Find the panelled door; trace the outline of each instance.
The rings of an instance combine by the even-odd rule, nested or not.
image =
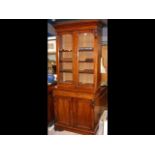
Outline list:
[[[74,98],[73,101],[74,101],[72,106],[73,108],[73,117],[74,121],[73,122],[73,126],[78,128],[85,129],[91,129],[89,130],[93,129],[94,125],[93,120],[94,117],[93,116],[94,112],[93,114],[93,106],[91,100],[85,99],[80,99]]]
[[[71,106],[71,98],[67,97],[66,97],[59,96],[55,97],[55,103],[54,101],[55,106],[56,122],[61,124],[71,126],[71,118],[70,120],[71,116],[71,109],[72,111]]]

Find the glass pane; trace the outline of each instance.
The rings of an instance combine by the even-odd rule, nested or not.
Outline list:
[[[73,60],[72,62],[73,57],[72,50],[73,46],[72,39],[72,35],[70,34],[65,34],[61,36],[60,41],[59,57],[60,75],[60,81],[63,82],[67,82],[71,83],[73,80],[73,66],[72,64]]]
[[[93,77],[94,79],[93,74],[81,73],[79,75],[79,83],[81,84],[92,85],[93,83]]]
[[[79,36],[79,47],[82,51],[82,49],[89,50],[93,49],[94,45],[94,37],[92,33],[80,33]]]
[[[70,34],[66,34],[62,35],[62,44],[61,48],[65,50],[72,50],[72,35]]]
[[[92,85],[94,82],[94,35],[91,33],[80,33],[78,37],[80,38],[78,38],[79,46],[78,44],[78,49],[79,55],[78,53],[79,61],[78,59],[79,63],[79,71],[78,69],[79,73],[79,84],[81,84]]]

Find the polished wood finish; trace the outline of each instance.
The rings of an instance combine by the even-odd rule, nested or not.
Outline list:
[[[55,107],[56,121],[60,123],[61,124],[66,125],[70,125],[71,121],[70,120],[71,115],[70,117],[71,113],[70,115],[71,107],[71,99],[70,97],[58,96],[60,97],[55,97],[55,104],[56,102]]]
[[[98,129],[98,125],[99,119],[104,110],[107,108],[107,87],[102,87],[95,93],[97,94],[89,93],[85,93],[73,91],[69,91],[57,89],[55,89],[53,93],[54,99],[55,119],[56,123],[55,124],[55,129],[57,130],[61,130],[63,129],[83,134],[95,134],[97,129]]]
[[[94,125],[93,127],[94,124],[92,123],[93,121],[93,109],[91,100],[85,99],[80,99],[74,98],[73,105],[73,126],[77,128],[89,130],[93,129]]]
[[[57,66],[58,84],[55,88],[53,92],[54,101],[55,119],[55,130],[67,130],[83,134],[95,134],[98,128],[99,119],[103,111],[107,104],[107,87],[101,87],[100,61],[101,55],[101,31],[102,23],[98,20],[81,20],[81,21],[61,23],[54,25],[57,33],[57,47],[56,58]],[[68,42],[65,39],[66,45],[63,45],[66,49],[62,49],[62,39],[64,34],[68,37],[71,34],[73,40]],[[69,51],[68,56],[72,51],[72,59],[62,59],[62,53],[68,53],[65,51]],[[69,79],[69,75],[62,75],[66,72],[70,72],[67,74],[72,74],[72,80],[68,81],[62,80],[63,76],[67,79]],[[86,40],[84,36],[85,34],[89,36],[90,40]],[[62,64],[63,60],[68,60],[67,64]],[[85,47],[89,44],[89,47]],[[68,66],[72,64],[72,67]],[[66,34],[70,34],[67,36]]]

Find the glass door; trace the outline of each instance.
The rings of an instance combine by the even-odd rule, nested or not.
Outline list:
[[[64,34],[60,36],[60,40],[59,45],[60,43],[59,54],[59,71],[60,79],[59,79],[61,83],[72,83],[73,81],[73,38],[72,34]]]
[[[78,81],[79,85],[92,86],[93,86],[94,82],[94,34],[90,32],[83,32],[78,34]]]

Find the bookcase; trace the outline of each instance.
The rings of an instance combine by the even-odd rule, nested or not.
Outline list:
[[[107,87],[100,87],[101,81],[100,67],[101,49],[101,32],[102,24],[100,20],[77,20],[73,22],[56,23],[54,26],[57,34],[56,47],[56,58],[57,70],[58,82],[57,87],[53,90],[54,99],[55,121],[55,130],[67,130],[83,134],[95,134],[98,127],[98,122],[101,115],[103,111],[107,101]]]

